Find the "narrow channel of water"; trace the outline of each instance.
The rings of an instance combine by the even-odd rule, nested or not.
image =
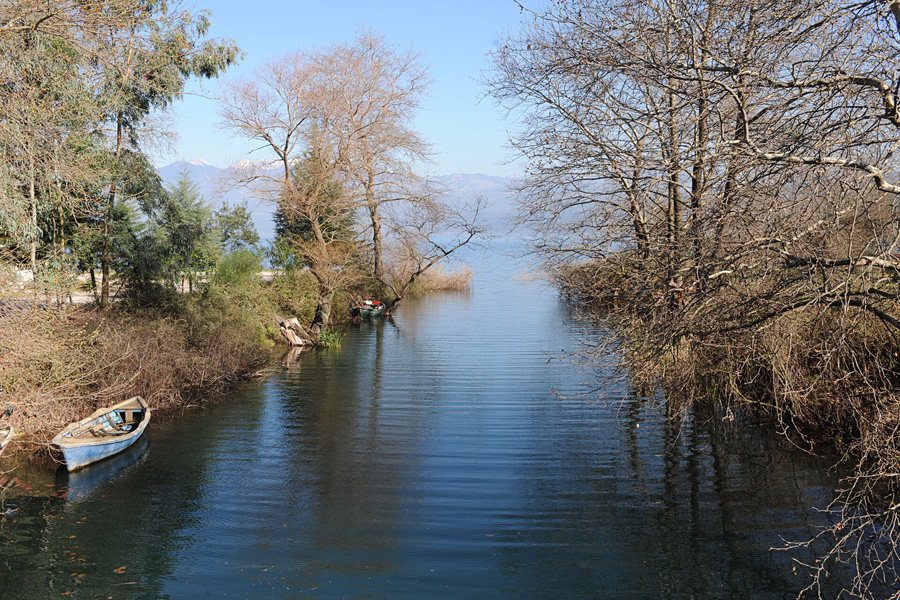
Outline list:
[[[348,332],[341,349],[307,353],[267,379],[246,385],[224,403],[150,425],[144,445],[74,476],[24,470],[0,480],[0,599],[83,598],[794,598],[807,582],[788,553],[769,549],[813,535],[834,484],[816,461],[785,449],[777,440],[742,439],[726,443],[698,426],[669,423],[651,403],[633,400],[612,408],[565,397],[581,391],[585,375],[577,365],[555,358],[578,347],[572,332],[592,333],[569,318],[566,308],[544,282],[524,277],[525,267],[497,250],[477,262],[472,292],[438,294],[403,305],[393,322],[372,321]]]

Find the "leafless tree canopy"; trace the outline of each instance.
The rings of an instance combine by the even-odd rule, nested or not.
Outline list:
[[[474,223],[478,207],[461,219],[463,212],[451,210],[440,202],[438,188],[419,172],[431,152],[428,145],[411,125],[430,82],[420,54],[399,50],[373,31],[362,30],[351,43],[293,53],[264,66],[250,79],[226,83],[220,112],[226,129],[255,141],[277,161],[277,174],[264,168],[239,176],[242,181],[256,184],[263,195],[279,203],[287,215],[311,225],[312,236],[300,249],[320,283],[320,314],[327,318],[314,324],[314,329],[325,328],[335,290],[360,273],[352,265],[371,264],[370,277],[392,294],[394,304],[404,297],[417,277],[481,233]],[[404,271],[406,278],[393,277],[399,271],[385,268],[385,241],[402,247],[403,263],[416,265]],[[348,220],[354,220],[352,245],[346,235]]]
[[[323,132],[333,146],[340,149],[344,156],[342,171],[348,193],[366,210],[371,230],[374,276],[381,278],[384,274],[383,248],[384,230],[388,204],[397,203],[416,205],[432,201],[437,192],[419,170],[430,155],[430,146],[413,127],[413,122],[430,85],[427,69],[421,55],[411,50],[401,50],[391,45],[384,37],[369,30],[361,30],[351,44],[335,44],[316,56],[316,66],[322,75],[325,92],[336,110]]]
[[[278,203],[289,218],[306,223],[311,235],[299,241],[298,251],[308,263],[319,284],[318,303],[313,329],[316,334],[328,325],[335,291],[353,274],[348,268],[353,253],[348,239],[335,235],[342,229],[337,225],[354,209],[338,184],[338,171],[345,158],[345,149],[335,146],[323,133],[337,112],[322,84],[322,73],[316,68],[314,54],[297,52],[266,64],[250,79],[230,81],[223,86],[223,98],[220,109],[224,127],[236,134],[260,142],[260,148],[277,157],[272,170],[267,163],[237,175],[241,182],[255,185],[261,196]]]
[[[825,0],[724,2],[555,0],[497,49],[486,85],[493,96],[519,118],[512,142],[529,166],[520,188],[520,221],[531,226],[535,247],[558,273],[561,286],[574,296],[604,304],[621,328],[637,377],[663,374],[671,405],[704,397],[746,414],[777,418],[791,437],[805,447],[823,435],[843,440],[858,466],[846,499],[858,503],[875,495],[888,528],[878,542],[853,546],[872,531],[871,511],[835,538],[836,554],[845,550],[859,562],[856,595],[874,594],[879,584],[895,589],[897,485],[900,315],[897,147],[900,142],[897,57],[900,53],[900,4],[892,0],[854,3]]]

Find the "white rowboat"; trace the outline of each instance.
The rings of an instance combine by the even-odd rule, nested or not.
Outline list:
[[[137,396],[111,407],[98,409],[88,418],[70,424],[52,440],[52,445],[62,453],[68,471],[72,471],[121,452],[133,444],[143,433],[149,422],[151,410],[141,397]]]

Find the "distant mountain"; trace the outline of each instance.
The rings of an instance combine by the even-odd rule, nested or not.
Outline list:
[[[473,201],[477,198],[482,197],[486,204],[482,216],[493,231],[500,232],[507,230],[510,226],[510,222],[514,214],[514,196],[510,188],[515,179],[510,177],[494,176],[479,174],[453,174],[437,178],[439,182],[445,187],[447,199],[451,201],[457,200],[462,202]]]
[[[227,186],[227,176],[237,170],[244,170],[260,166],[275,167],[274,161],[256,161],[244,160],[227,168],[220,168],[199,159],[177,161],[157,170],[166,185],[172,185],[186,172],[206,201],[216,208],[224,204],[234,205],[245,200],[252,213],[254,223],[261,238],[266,241],[274,238],[274,224],[272,218],[275,207],[269,202],[253,197],[252,191],[245,188],[236,188]],[[508,222],[513,213],[513,196],[508,187],[514,182],[514,178],[477,174],[453,174],[436,178],[444,188],[447,200],[452,203],[472,201],[481,196],[487,204],[482,216],[490,228],[496,231],[505,231],[508,227]]]
[[[193,181],[201,188],[205,188],[217,182],[222,170],[204,161],[198,159],[194,159],[189,161],[178,161],[157,170],[166,183],[177,181],[180,177],[182,172],[187,172]]]

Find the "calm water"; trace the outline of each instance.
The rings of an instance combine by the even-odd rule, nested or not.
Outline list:
[[[788,553],[769,551],[783,539],[807,539],[815,530],[834,484],[822,475],[822,465],[771,442],[722,441],[699,426],[670,424],[649,403],[636,400],[611,408],[551,393],[575,394],[589,375],[555,356],[578,347],[571,332],[591,333],[568,318],[566,310],[544,283],[520,277],[523,267],[496,255],[477,264],[472,293],[441,294],[402,306],[393,323],[366,323],[348,333],[340,350],[308,353],[265,380],[248,384],[222,404],[151,424],[145,443],[122,456],[73,476],[23,467],[5,479],[0,521],[0,599],[77,598],[793,598],[806,583]]]

